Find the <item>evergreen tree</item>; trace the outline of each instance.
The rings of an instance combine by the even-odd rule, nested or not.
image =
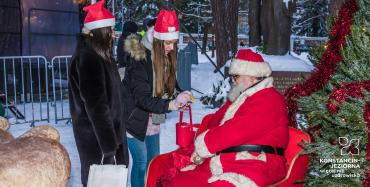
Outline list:
[[[193,1],[195,0],[191,0],[189,1],[183,1],[179,6],[177,10],[180,14],[181,16],[180,20],[189,31],[193,33],[201,33],[206,25],[211,23],[212,21],[212,12],[211,7],[210,0],[201,0]]]
[[[145,18],[149,17],[151,18],[156,17],[160,10],[163,5],[160,3],[161,1],[146,0],[142,0],[138,1],[133,0],[134,3],[137,3],[134,10],[134,14],[133,16],[135,21],[140,22]]]
[[[307,36],[327,36],[328,34],[326,25],[326,21],[329,13],[328,6],[328,0],[297,0],[296,4],[297,8],[297,11],[293,18],[293,24],[292,28],[294,34],[298,35]]]
[[[143,0],[127,0],[123,1],[115,0],[113,6],[113,0],[107,0],[106,4],[109,9],[113,12],[113,10],[114,10],[116,21],[116,27],[120,28],[124,22],[129,21],[133,21],[137,23],[141,23],[145,18],[149,17],[151,18],[156,17],[160,9],[163,5],[163,1]]]
[[[354,15],[350,32],[347,36],[340,52],[342,59],[337,65],[333,73],[329,77],[328,82],[319,90],[308,96],[302,98],[298,100],[299,112],[304,115],[306,123],[297,124],[302,128],[307,130],[312,136],[313,142],[306,147],[311,159],[310,162],[310,171],[308,175],[308,180],[305,186],[349,187],[356,186],[369,186],[363,183],[370,166],[366,158],[366,146],[368,142],[368,127],[370,122],[366,121],[366,118],[370,118],[370,112],[364,115],[365,109],[365,105],[369,108],[370,96],[370,76],[369,33],[370,5],[368,0],[358,0],[353,2],[357,2],[358,11]],[[331,47],[327,45],[315,50],[311,54],[311,58],[317,66],[319,60],[325,56],[320,56],[326,48]],[[338,165],[334,165],[333,160],[329,161],[324,159],[339,159],[337,161],[343,161],[343,159],[353,159],[357,162],[345,166],[342,162]],[[312,25],[307,25],[307,33],[312,32]],[[321,61],[317,67],[330,66]],[[366,84],[368,86],[362,86],[362,90],[354,85]],[[331,41],[336,39],[331,36]],[[343,25],[349,23],[337,23]],[[337,31],[331,31],[332,34]],[[315,1],[319,3],[323,1]]]
[[[107,0],[106,3],[107,6],[110,11],[114,14],[115,18],[115,24],[116,22],[115,30],[122,30],[122,28],[124,21],[123,5],[123,1],[119,1],[115,0],[116,1],[111,0]]]

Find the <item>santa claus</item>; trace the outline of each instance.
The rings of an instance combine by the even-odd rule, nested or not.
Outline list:
[[[176,187],[186,186],[187,187],[203,187],[207,186],[218,187],[226,187],[231,186],[242,187],[267,186],[281,180],[286,174],[284,150],[287,146],[289,137],[288,132],[287,108],[283,97],[277,92],[273,86],[273,79],[271,75],[272,70],[268,63],[264,61],[261,55],[249,49],[238,50],[236,58],[232,61],[229,72],[232,78],[233,86],[229,93],[227,102],[215,113],[212,116],[208,123],[207,129],[196,137],[194,145],[195,149],[191,157],[194,164],[188,166],[182,169],[180,173],[172,180],[171,186]]]

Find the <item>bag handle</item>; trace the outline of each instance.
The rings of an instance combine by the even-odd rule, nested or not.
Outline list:
[[[188,109],[189,112],[190,124],[191,128],[193,125],[192,118],[192,114],[191,105],[189,105],[189,111]],[[184,111],[182,109],[180,112],[180,119],[179,120],[181,124],[183,121],[183,115]]]
[[[104,158],[104,154],[102,154],[102,156],[101,163],[99,164],[103,165],[104,163],[103,162]],[[114,161],[114,165],[117,165],[115,154],[113,157]]]

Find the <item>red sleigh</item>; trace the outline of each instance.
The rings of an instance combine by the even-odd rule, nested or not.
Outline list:
[[[303,187],[303,183],[296,183],[304,179],[308,168],[309,159],[308,155],[301,155],[303,148],[299,144],[303,141],[310,142],[310,138],[309,135],[297,129],[289,127],[289,141],[288,146],[284,153],[284,155],[287,161],[287,172],[285,178],[269,187]],[[189,149],[183,148],[180,147],[178,150],[157,156],[151,162],[148,169],[146,181],[146,187],[160,187],[164,182],[160,180],[166,177],[166,172],[169,173],[168,167],[166,167],[166,164],[171,163],[174,165],[184,162],[185,158],[183,160],[180,154],[189,155]],[[198,126],[198,132],[202,132],[205,130],[211,115],[208,115],[203,118],[202,124],[198,125],[190,125],[194,126]],[[174,175],[177,171],[169,171]],[[175,153],[176,155],[176,160],[173,159]],[[173,176],[167,176],[168,178]],[[176,168],[171,168],[174,170]]]

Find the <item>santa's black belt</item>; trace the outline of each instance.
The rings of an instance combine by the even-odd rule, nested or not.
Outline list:
[[[284,149],[282,148],[273,148],[272,146],[260,145],[243,144],[235,147],[231,147],[221,151],[222,152],[218,152],[218,154],[221,153],[226,153],[241,152],[245,151],[252,152],[257,152],[261,153],[262,152],[266,153],[275,154],[282,156],[284,156]]]

